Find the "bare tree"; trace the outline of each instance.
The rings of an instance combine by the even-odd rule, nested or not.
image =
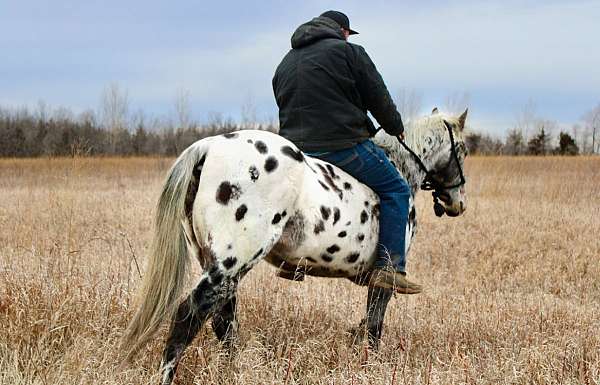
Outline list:
[[[185,89],[181,88],[177,90],[175,100],[175,108],[176,116],[178,127],[184,130],[190,128],[191,124],[190,92]]]
[[[422,93],[412,89],[401,88],[398,92],[395,99],[397,104],[398,109],[404,121],[412,121],[418,117],[421,112],[422,108]]]
[[[117,153],[117,148],[120,144],[120,139],[122,139],[121,131],[127,131],[127,119],[129,104],[128,95],[126,91],[121,91],[117,83],[112,83],[104,89],[101,102],[102,113],[102,117],[105,128],[111,132],[109,145],[111,153]]]
[[[595,154],[598,152],[598,145],[599,140],[598,136],[600,129],[600,104],[599,104],[584,115],[585,128],[589,135],[591,132],[591,144],[590,153]]]
[[[125,129],[127,128],[127,119],[129,106],[128,91],[122,91],[117,83],[112,83],[103,90],[101,105],[102,111],[102,116],[103,122],[106,128],[112,131],[116,130]]]
[[[253,98],[251,94],[248,94],[242,106],[241,112],[242,124],[242,128],[254,128],[254,129],[258,128],[257,114],[256,110],[256,106]]]
[[[40,99],[37,104],[37,117],[40,122],[46,122],[48,119],[48,106],[44,100]]]
[[[516,117],[516,123],[515,130],[521,133],[522,137],[527,141],[531,134],[538,131],[538,127],[536,127],[536,107],[535,103],[532,99],[528,99],[530,100],[517,112]]]

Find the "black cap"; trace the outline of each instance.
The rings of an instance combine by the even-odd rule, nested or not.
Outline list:
[[[350,28],[349,23],[349,19],[344,13],[337,11],[330,10],[325,12],[320,15],[322,17],[326,17],[333,20],[338,23],[341,27],[349,31],[350,35],[357,34],[359,33],[351,29]]]

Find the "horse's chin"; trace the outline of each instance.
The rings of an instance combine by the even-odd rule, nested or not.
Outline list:
[[[446,209],[445,213],[447,216],[452,217],[456,217],[460,215],[462,214],[459,211],[447,210]]]
[[[453,205],[451,206],[445,205],[444,210],[446,215],[450,217],[455,217],[459,216],[463,214],[465,210],[465,208],[463,204],[459,204],[461,205]]]

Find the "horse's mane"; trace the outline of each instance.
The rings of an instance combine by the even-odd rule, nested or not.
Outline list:
[[[458,118],[441,113],[437,113],[432,115],[426,116],[410,121],[405,124],[405,143],[417,154],[423,158],[430,157],[435,150],[433,147],[435,143],[439,143],[441,137],[446,136],[446,129],[443,123],[445,121],[451,124],[458,125]],[[374,139],[375,143],[384,149],[392,160],[401,168],[402,173],[410,181],[412,185],[416,185],[416,179],[420,172],[417,165],[406,150],[402,148],[396,138],[380,130]]]
[[[422,117],[418,119],[410,121],[405,124],[405,143],[418,154],[422,154],[423,149],[428,147],[427,138],[431,138],[444,133],[445,129],[443,122],[444,120],[457,125],[459,120],[455,117],[440,113]],[[387,149],[391,152],[397,152],[400,145],[395,137],[389,135],[382,130],[375,136],[375,142],[379,145]]]

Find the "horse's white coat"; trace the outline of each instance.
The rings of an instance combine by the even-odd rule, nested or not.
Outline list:
[[[193,230],[203,253],[210,253],[226,275],[232,276],[251,267],[266,255],[268,261],[276,265],[285,262],[292,266],[303,266],[321,271],[320,275],[354,276],[374,262],[378,235],[378,198],[371,190],[340,169],[317,159],[302,156],[293,144],[280,136],[264,131],[247,130],[226,136],[213,138],[205,158],[193,207]],[[408,128],[407,141],[422,157],[427,167],[432,167],[442,159],[449,160],[450,144],[441,116],[431,116]],[[409,181],[414,195],[424,175],[392,136],[379,132],[374,141],[386,150],[390,158]],[[407,252],[415,230],[416,221],[411,221],[405,230]],[[226,201],[218,199],[220,194],[226,196]],[[223,194],[222,186],[226,186],[227,194]],[[457,131],[457,141],[462,141]]]

